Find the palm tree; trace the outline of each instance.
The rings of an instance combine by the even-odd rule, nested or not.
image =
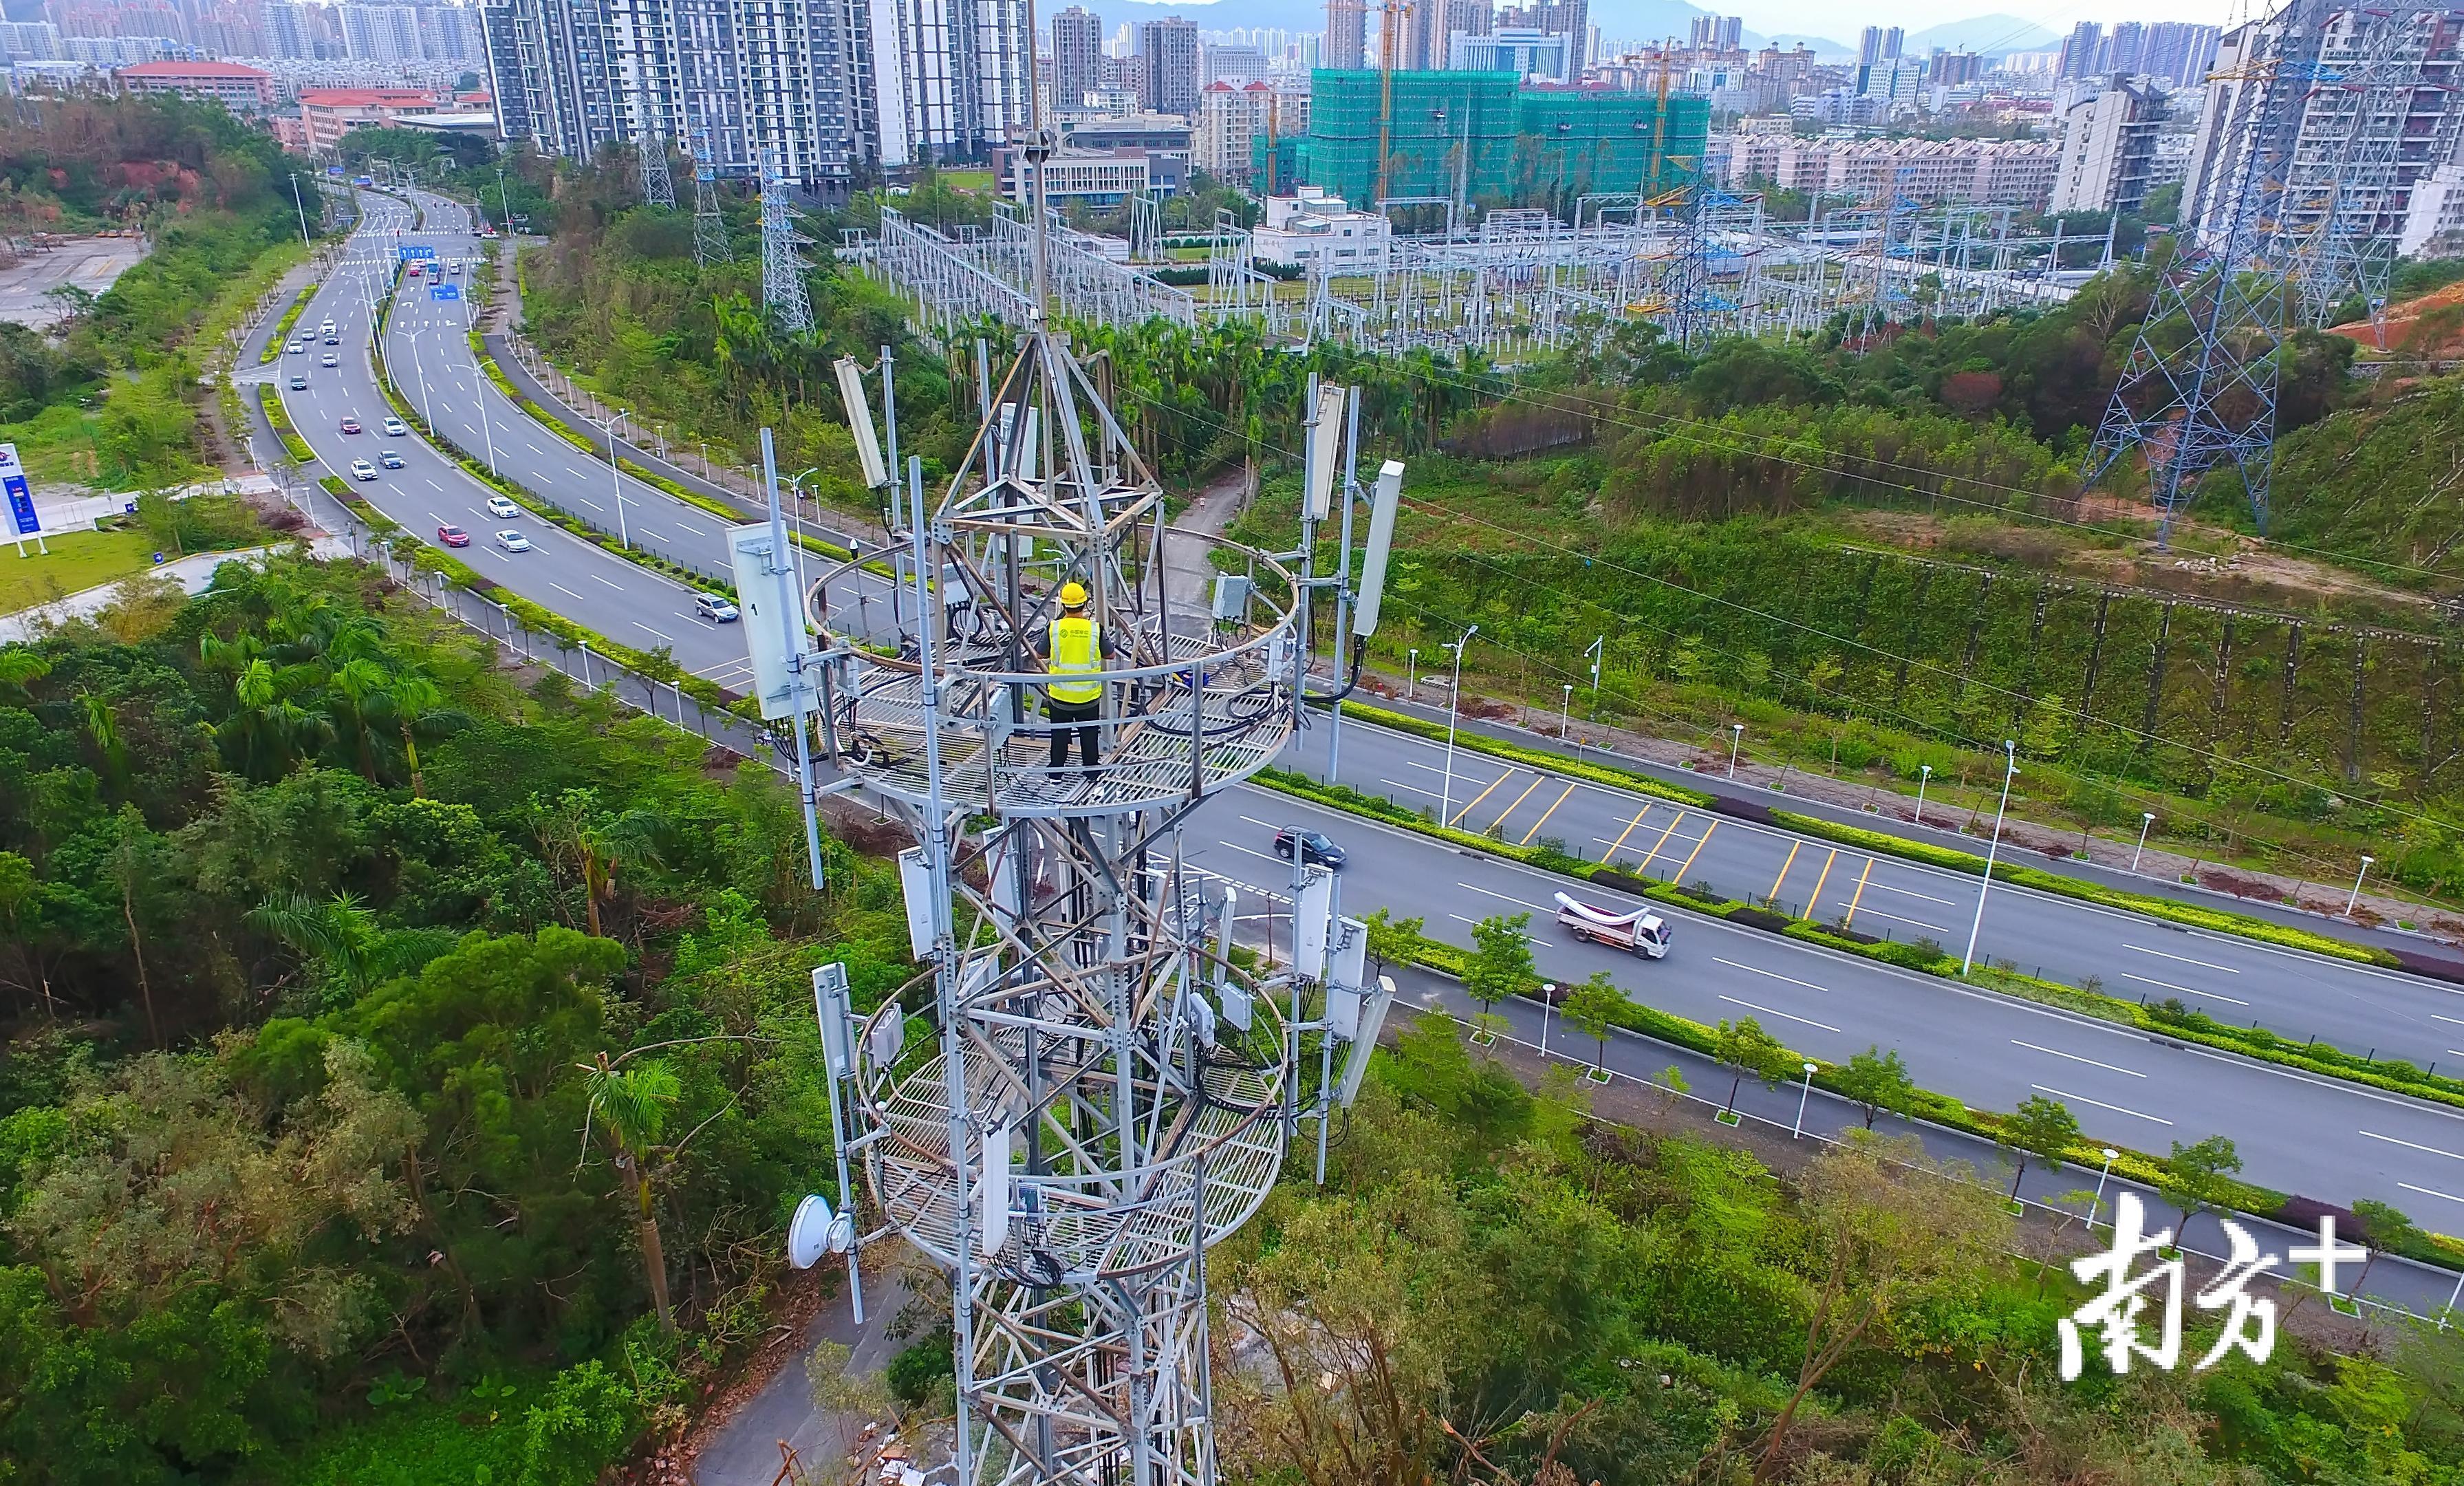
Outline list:
[[[22,646],[13,646],[0,651],[0,683],[23,689],[51,672],[53,662],[33,650]]]
[[[371,976],[371,955],[381,933],[374,916],[355,895],[338,893],[321,902],[295,890],[275,895],[247,916],[249,923],[275,937],[302,955],[321,960],[324,978],[348,985],[356,997],[366,992]]]
[[[584,788],[566,790],[553,809],[541,810],[537,819],[538,833],[547,854],[570,870],[584,889],[587,930],[594,937],[603,935],[601,902],[613,899],[621,869],[627,861],[656,860],[659,819],[652,811],[636,808],[614,816],[599,809],[595,792]]]
[[[347,719],[348,740],[362,774],[372,784],[378,782],[373,741],[377,731],[370,716],[392,710],[387,690],[393,678],[385,667],[374,659],[363,655],[347,659],[333,671],[331,680]]]
[[[619,1171],[626,1177],[637,1205],[646,1275],[662,1328],[672,1334],[677,1330],[671,1309],[663,1250],[648,1163],[656,1151],[668,1112],[681,1098],[681,1080],[665,1061],[650,1057],[632,1069],[615,1070],[604,1052],[588,1069],[589,1100],[585,1116],[585,1140],[593,1115],[605,1129]]]

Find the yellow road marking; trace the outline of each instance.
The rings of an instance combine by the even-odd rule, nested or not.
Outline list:
[[[1685,875],[1690,869],[1694,861],[1716,829],[1717,819],[1707,820],[1704,833],[1695,843],[1694,850],[1670,879],[1672,883],[1682,883]]]
[[[1846,929],[1852,926],[1854,915],[1860,901],[1874,860],[1870,855],[1864,868],[1860,873],[1856,890],[1846,914],[1842,919],[1841,928]]]
[[[1827,876],[1835,862],[1837,854],[1837,849],[1833,849],[1827,856],[1814,891],[1808,901],[1812,914],[1818,918],[1820,895],[1827,880]]]
[[[1545,776],[1535,775],[1534,779],[1522,794],[1505,810],[1492,825],[1490,831],[1501,830],[1504,822],[1545,781]]]
[[[1528,846],[1545,823],[1574,790],[1575,786],[1570,783],[1565,791],[1543,814],[1518,844]]]
[[[1509,768],[1482,792],[1454,814],[1452,818],[1444,823],[1449,826],[1457,825],[1475,807],[1484,800],[1517,770]]]
[[[1802,841],[1793,841],[1789,854],[1772,885],[1767,898],[1775,902],[1801,846]]]
[[[1685,811],[1680,810],[1670,825],[1637,870],[1639,875],[1646,873],[1653,860],[1657,857],[1658,853],[1685,818]]]
[[[1654,807],[1650,804],[1645,804],[1622,831],[1603,862],[1613,862],[1617,853],[1621,849],[1626,838]]]

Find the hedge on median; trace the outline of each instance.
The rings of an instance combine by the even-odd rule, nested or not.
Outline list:
[[[289,418],[276,389],[270,383],[259,383],[257,399],[269,424],[292,460],[302,465],[317,463],[318,455],[298,433]]]
[[[300,290],[297,297],[281,317],[260,353],[260,365],[276,362],[284,352],[288,337],[318,290],[319,284],[313,280]]]

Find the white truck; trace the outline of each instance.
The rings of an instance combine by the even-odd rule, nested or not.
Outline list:
[[[1658,916],[1642,909],[1621,912],[1585,904],[1561,892],[1553,895],[1558,907],[1556,921],[1579,940],[1626,949],[1651,959],[1664,958],[1670,950],[1671,925]]]

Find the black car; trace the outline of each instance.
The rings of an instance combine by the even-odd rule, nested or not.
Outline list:
[[[1277,832],[1274,844],[1277,854],[1287,859],[1291,857],[1297,841],[1304,862],[1324,866],[1330,869],[1341,869],[1345,864],[1348,855],[1343,848],[1323,832],[1301,828],[1286,827]]]

